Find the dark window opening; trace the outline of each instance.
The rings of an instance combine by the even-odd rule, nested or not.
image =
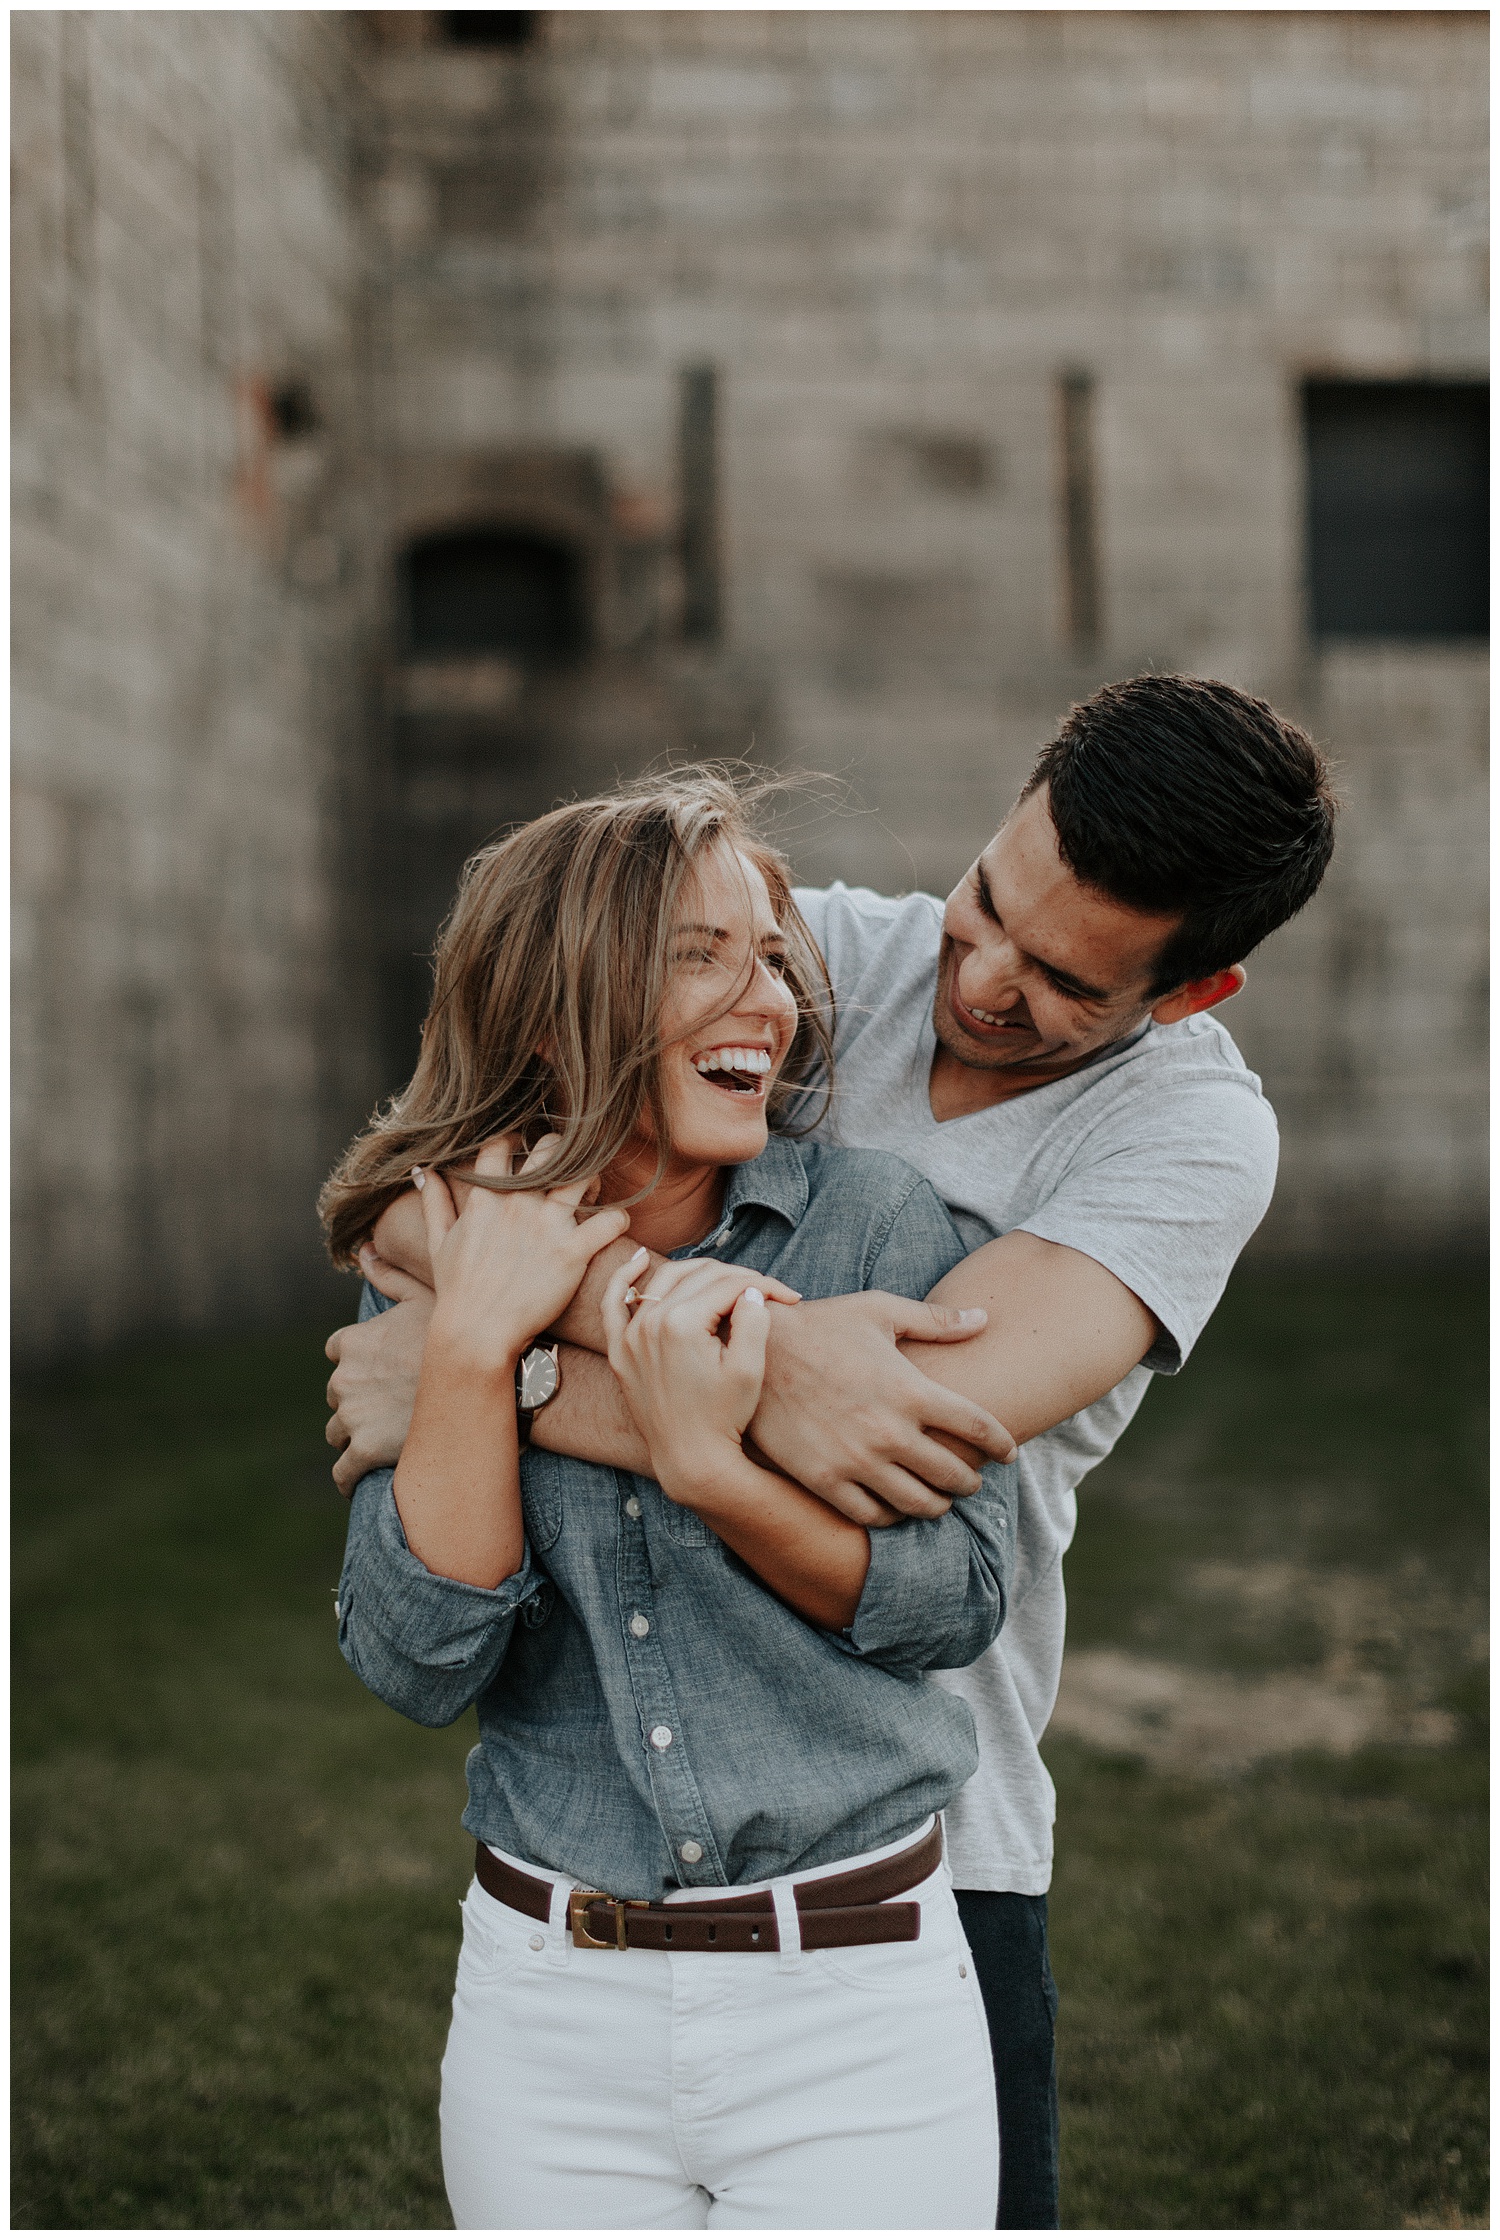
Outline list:
[[[304,379],[290,379],[273,386],[269,394],[267,408],[272,427],[279,438],[290,441],[306,437],[318,432],[321,424],[320,415],[310,386]]]
[[[718,478],[718,378],[712,365],[686,368],[681,374],[679,443],[683,588],[682,636],[691,641],[712,643],[720,636],[722,603]]]
[[[1094,431],[1094,384],[1092,376],[1081,371],[1063,374],[1058,389],[1062,460],[1062,518],[1068,639],[1077,649],[1092,649],[1101,634]]]
[[[568,546],[544,537],[517,533],[469,532],[425,539],[411,548],[404,563],[408,652],[419,657],[499,654],[531,667],[554,666],[576,659],[586,648],[587,633],[583,575],[578,554]]]
[[[443,13],[440,18],[443,36],[447,43],[464,47],[516,51],[533,42],[539,20],[535,11],[493,11],[463,10]]]
[[[1312,629],[1316,637],[1439,639],[1483,637],[1488,630],[1488,389],[1483,383],[1373,382],[1308,382],[1303,393],[1308,472],[1308,574]]]

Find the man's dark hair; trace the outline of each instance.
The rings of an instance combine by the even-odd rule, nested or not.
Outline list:
[[[1150,994],[1154,998],[1240,961],[1313,897],[1331,858],[1336,803],[1325,761],[1306,734],[1262,701],[1219,682],[1173,675],[1142,675],[1104,688],[1070,710],[1056,740],[1041,751],[1021,798],[1045,786],[1061,855],[1082,883],[1127,906],[1156,913],[1181,912],[1181,922],[1158,958]]]

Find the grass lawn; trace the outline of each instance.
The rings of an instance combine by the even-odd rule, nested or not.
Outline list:
[[[1484,2224],[1487,2204],[1486,1797],[1484,1286],[1472,1276],[1279,1276],[1240,1274],[1185,1373],[1156,1384],[1121,1447],[1080,1489],[1080,1531],[1065,1566],[1073,1650],[1116,1649],[1254,1683],[1274,1674],[1382,1684],[1394,1707],[1448,1711],[1443,1749],[1368,1748],[1345,1757],[1268,1753],[1231,1780],[1156,1771],[1058,1740],[1044,1746],[1060,1792],[1051,1940],[1058,1981],[1065,2225],[1394,2227]]]
[[[444,1735],[409,1728],[365,1695],[337,1657],[332,1610],[344,1515],[326,1480],[319,1339],[306,1334],[209,1347],[165,1347],[25,1388],[18,1398],[15,1538],[14,2224],[45,2227],[438,2226],[448,2223],[436,2153],[436,2082],[470,1850],[458,1825],[468,1721]],[[1323,1668],[1327,1614],[1308,1581],[1363,1582],[1412,1618],[1337,1646],[1454,1717],[1446,1747],[1265,1758],[1234,1778],[1157,1770],[1065,1740],[1048,1749],[1059,1787],[1059,1872],[1052,1906],[1063,2101],[1065,2224],[1390,2226],[1481,2222],[1485,2199],[1484,1757],[1472,1611],[1483,1546],[1480,1289],[1469,1279],[1240,1277],[1186,1377],[1156,1389],[1119,1455],[1088,1482],[1069,1578],[1074,1640],[1219,1672]]]

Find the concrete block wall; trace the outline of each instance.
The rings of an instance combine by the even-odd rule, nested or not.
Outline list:
[[[359,890],[372,628],[369,471],[359,447],[364,371],[362,268],[353,213],[357,60],[348,18],[287,12],[30,12],[13,18],[14,249],[15,1330],[23,1358],[150,1332],[281,1317],[326,1294],[311,1201],[330,1156],[375,1094],[360,946],[351,936],[348,898]]]
[[[310,1200],[331,1155],[392,1076],[377,1024],[376,965],[402,912],[464,818],[532,814],[544,795],[698,745],[837,773],[845,812],[804,818],[793,839],[803,874],[944,890],[984,841],[1063,709],[1103,680],[1149,665],[1214,673],[1268,694],[1310,725],[1339,761],[1349,809],[1325,896],[1260,954],[1229,1019],[1282,1113],[1286,1159],[1263,1251],[1444,1248],[1476,1237],[1483,1180],[1483,667],[1476,647],[1315,646],[1304,623],[1299,383],[1308,375],[1483,377],[1486,20],[1457,12],[563,11],[521,52],[446,49],[429,14],[28,12],[14,18],[15,1268],[22,1353],[287,1314],[320,1291]],[[401,712],[440,683],[401,674],[393,567],[403,536],[481,510],[517,464],[596,478],[608,622],[587,672],[525,687],[501,757],[400,771]],[[717,648],[674,644],[679,380],[700,364],[717,368],[725,634]],[[1059,383],[1091,377],[1100,629],[1091,643],[1069,634]]]
[[[1472,648],[1315,647],[1304,622],[1300,382],[1309,375],[1483,378],[1487,22],[1478,13],[633,11],[547,15],[533,50],[493,55],[442,47],[432,18],[412,17],[372,63],[372,221],[383,247],[390,324],[381,391],[387,440],[406,461],[520,445],[591,446],[623,503],[663,516],[674,505],[676,376],[692,362],[720,368],[727,653],[760,682],[757,751],[842,776],[850,813],[807,826],[797,845],[805,874],[943,891],[982,844],[1062,710],[1103,680],[1149,666],[1216,675],[1264,693],[1310,724],[1343,766],[1349,803],[1339,865],[1313,912],[1266,947],[1231,1020],[1283,1113],[1284,1181],[1261,1250],[1447,1247],[1477,1235],[1484,1065],[1472,995],[1483,884],[1482,678]],[[1085,646],[1068,635],[1058,388],[1069,371],[1092,377],[1101,632]]]
[[[1331,651],[1320,660],[1304,717],[1331,749],[1344,806],[1336,858],[1318,901],[1251,959],[1248,986],[1225,1012],[1226,1021],[1265,1080],[1281,1121],[1282,1179],[1258,1249],[1292,1254],[1481,1250],[1486,1232],[1488,939],[1484,845],[1488,733],[1487,674],[1484,653],[1391,648]]]

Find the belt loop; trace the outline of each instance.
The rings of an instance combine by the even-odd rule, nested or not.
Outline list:
[[[569,1898],[574,1885],[569,1879],[557,1878],[551,1882],[548,1925],[549,1959],[554,1966],[564,1967],[569,1964],[572,1946],[568,1916]]]
[[[772,1881],[771,1890],[777,1923],[779,1952],[778,1973],[799,1972],[804,1965],[800,1921],[794,1883],[791,1878],[780,1878]]]

